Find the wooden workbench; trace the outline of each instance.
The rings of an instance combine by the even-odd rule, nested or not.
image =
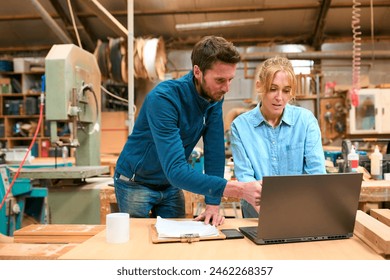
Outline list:
[[[52,259],[139,259],[147,260],[154,259],[180,259],[189,260],[202,259],[251,260],[262,259],[274,260],[283,259],[306,260],[310,259],[323,260],[329,259],[336,260],[349,259],[354,260],[359,259],[366,260],[390,258],[390,214],[389,209],[377,209],[371,211],[371,216],[361,211],[357,213],[354,235],[352,239],[312,242],[257,246],[247,239],[235,240],[221,240],[196,242],[191,244],[181,243],[152,244],[150,225],[155,224],[155,219],[129,219],[131,229],[129,242],[122,244],[108,244],[105,240],[105,225],[81,225],[75,224],[71,225],[61,224],[31,225],[16,231],[14,238],[7,238],[4,244],[0,242],[0,259],[17,259],[26,260],[35,259],[39,260]],[[256,219],[227,219],[224,225],[218,228],[237,228],[241,226],[247,226],[256,225]],[[237,246],[241,249],[236,251]]]
[[[246,238],[242,239],[228,240],[203,241],[191,243],[169,243],[153,244],[151,240],[150,225],[155,223],[156,219],[130,219],[130,239],[127,243],[119,244],[111,244],[107,243],[105,238],[106,232],[104,230],[93,237],[82,243],[77,245],[72,249],[62,255],[59,259],[72,259],[76,260],[81,259],[101,259],[152,260],[211,260],[215,259],[220,260],[245,260],[249,259],[254,260],[258,259],[269,260],[308,260],[312,259],[321,260],[378,260],[383,258],[356,236],[345,240],[320,241],[312,242],[266,245],[261,246],[256,245]],[[257,225],[257,219],[227,219],[221,228],[237,228],[240,226],[252,226]]]
[[[362,187],[359,202],[359,209],[365,212],[369,212],[370,209],[382,208],[382,204],[385,202],[390,202],[390,181],[382,180],[372,180],[368,181],[362,181]]]

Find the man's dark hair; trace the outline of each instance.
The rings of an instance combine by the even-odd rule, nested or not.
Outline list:
[[[194,47],[191,56],[192,66],[198,65],[201,71],[204,72],[212,67],[215,62],[220,61],[224,63],[232,64],[236,64],[241,61],[240,55],[236,48],[233,44],[222,37],[214,36],[206,36],[199,41]]]

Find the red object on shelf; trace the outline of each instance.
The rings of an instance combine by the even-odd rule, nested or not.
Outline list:
[[[41,157],[49,157],[49,151],[50,145],[50,141],[46,140],[43,140],[41,146]]]

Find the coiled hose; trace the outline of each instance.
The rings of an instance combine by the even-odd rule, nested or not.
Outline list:
[[[360,25],[360,14],[361,8],[360,10],[361,3],[357,1],[353,0],[352,13],[352,22],[351,27],[352,25],[353,39],[353,46],[352,77],[352,89],[350,93],[351,102],[354,107],[358,106],[359,102],[358,96],[358,92],[360,89],[360,77],[361,55],[361,37],[362,32],[360,30],[361,26]]]

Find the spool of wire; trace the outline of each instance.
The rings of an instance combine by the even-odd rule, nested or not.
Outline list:
[[[358,93],[360,89],[360,77],[361,55],[361,37],[362,32],[360,30],[361,26],[360,25],[360,14],[361,8],[360,10],[361,3],[357,1],[353,0],[352,13],[352,23],[351,23],[353,35],[353,50],[352,55],[353,53],[352,70],[352,88],[350,94],[351,101],[352,105],[356,107],[359,104]]]

